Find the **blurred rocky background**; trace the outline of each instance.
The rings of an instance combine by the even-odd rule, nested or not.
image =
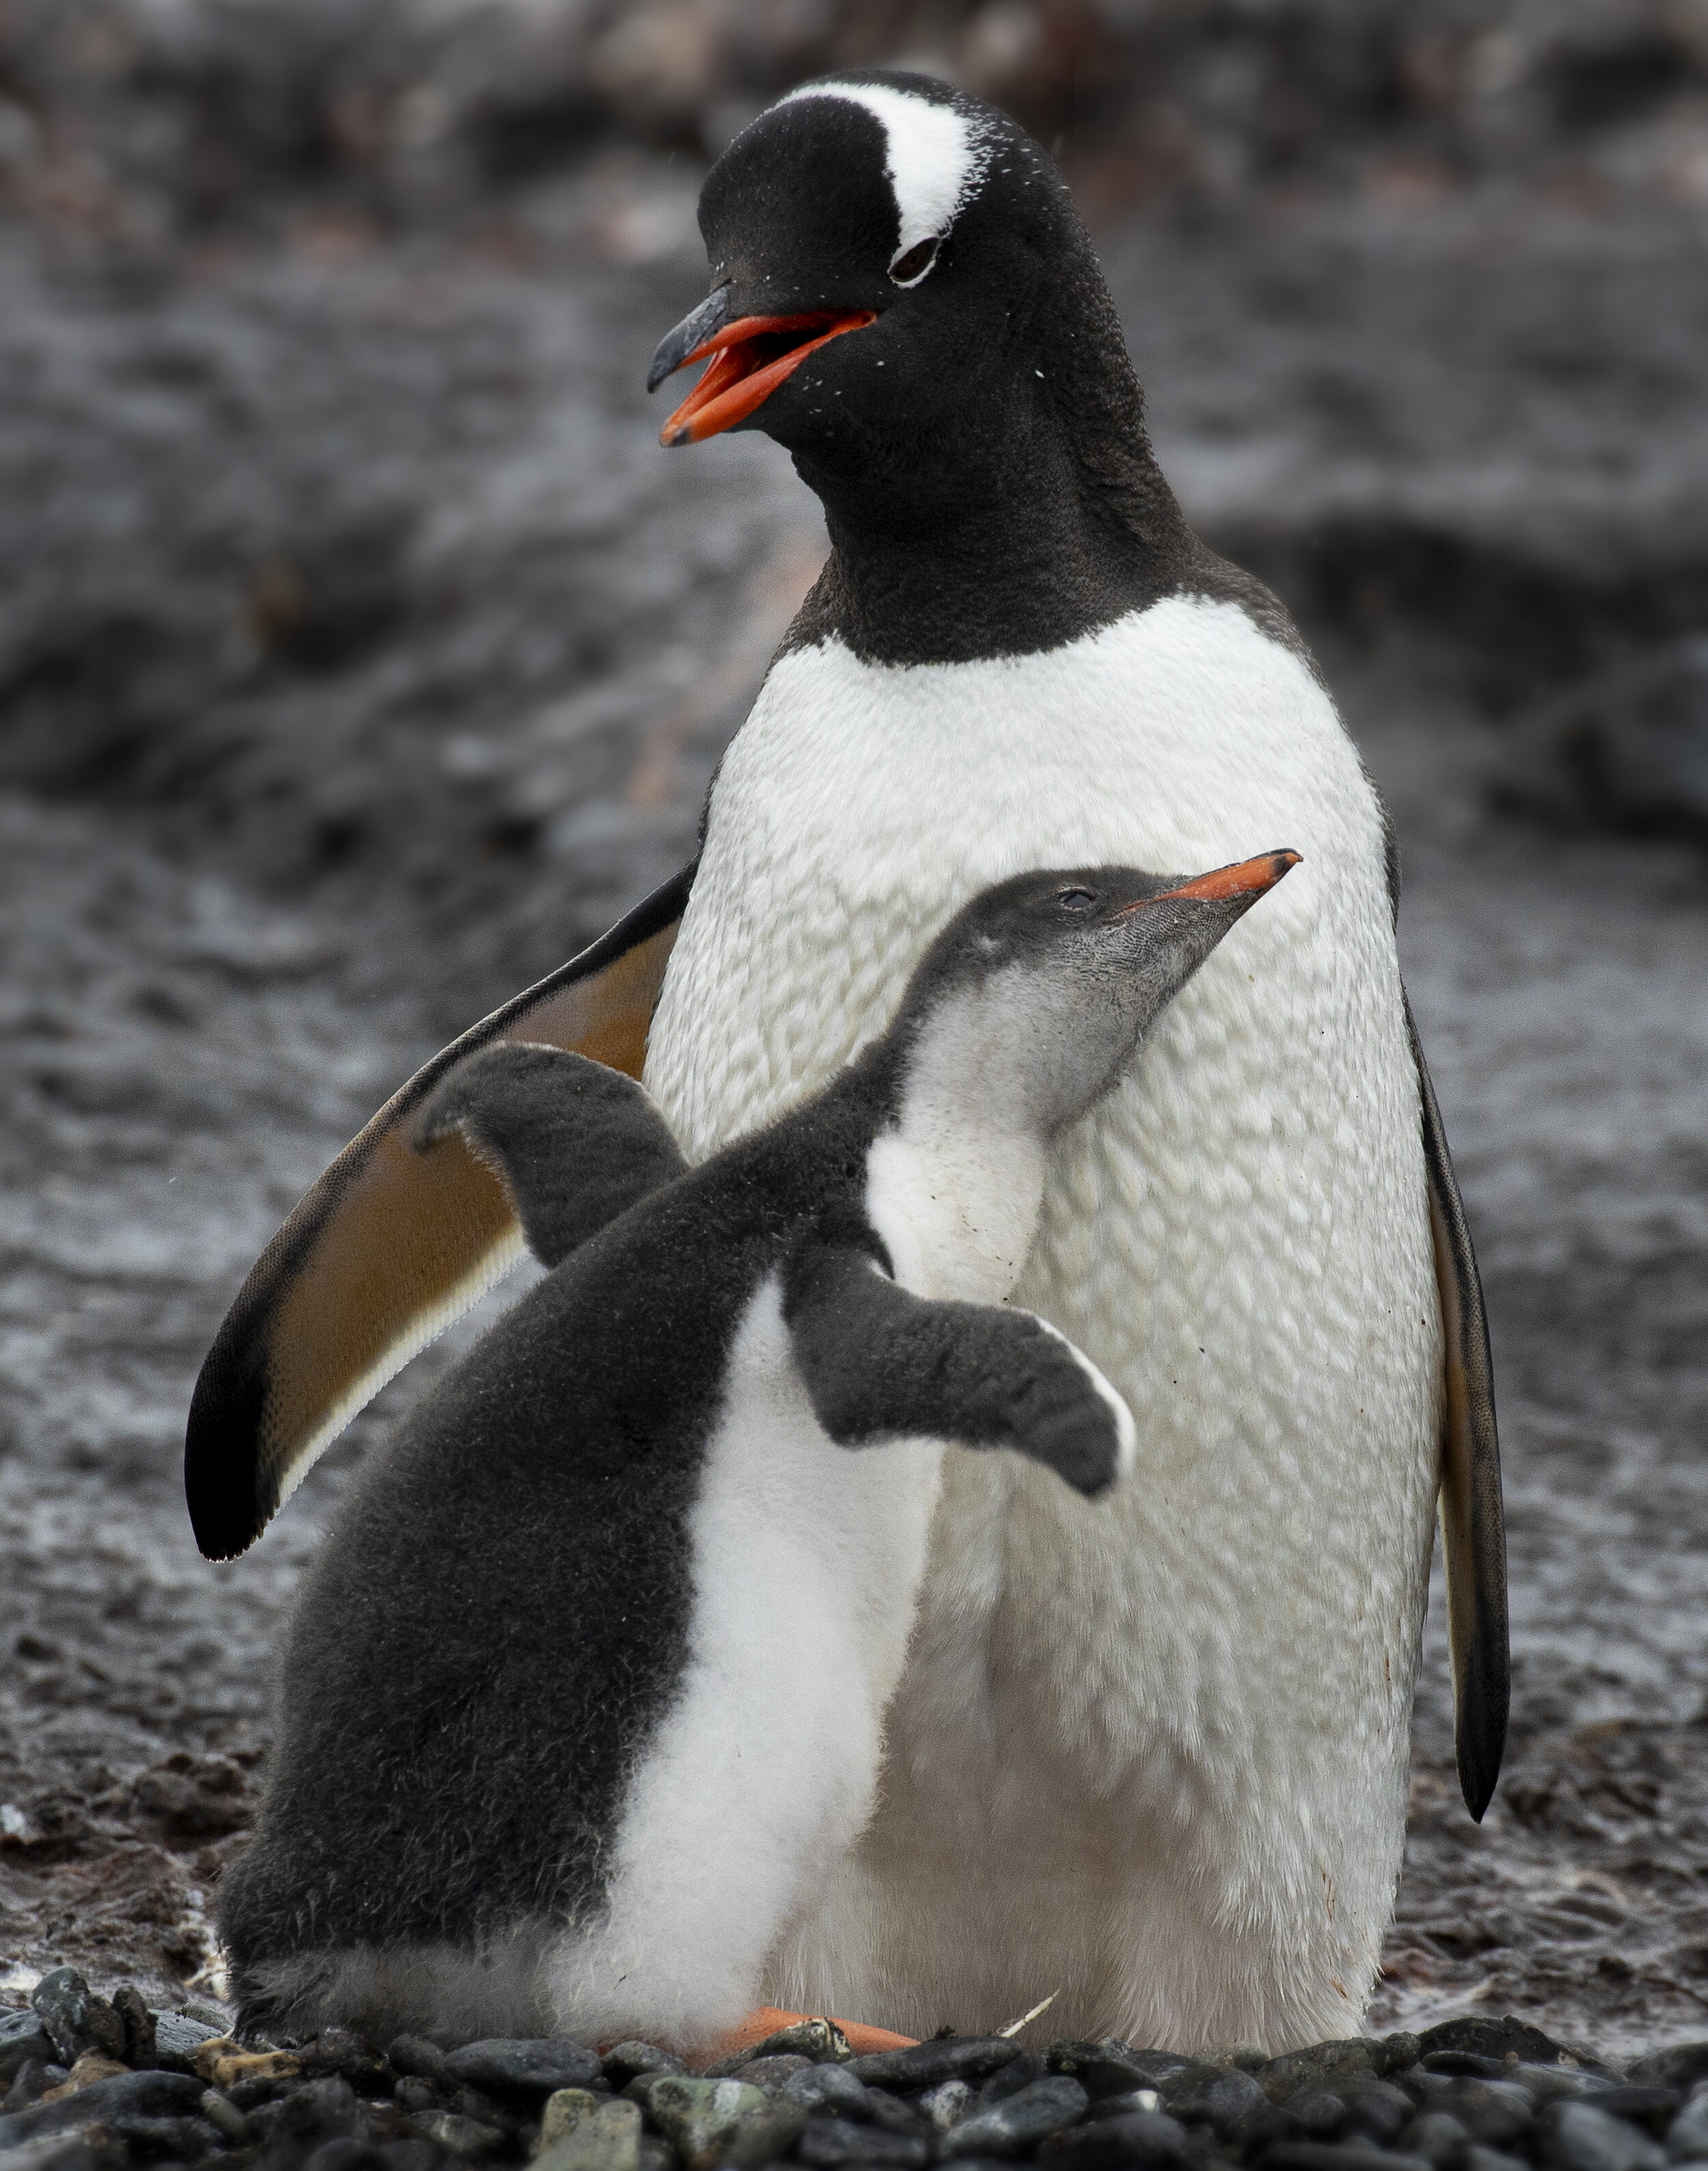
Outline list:
[[[296,1575],[351,1461],[455,1346],[422,1359],[326,1461],[249,1559],[210,1568],[189,1539],[176,1464],[190,1383],[217,1321],[255,1252],[328,1157],[433,1047],[578,946],[688,855],[707,778],[824,549],[817,511],[776,448],[752,436],[665,455],[641,383],[655,340],[704,290],[693,209],[704,164],[772,95],[826,68],[900,61],[1004,102],[1057,153],[1094,226],[1147,388],[1163,463],[1200,526],[1277,585],[1307,628],[1398,818],[1409,872],[1401,941],[1481,1250],[1502,1387],[1514,1574],[1515,1727],[1506,1782],[1480,1831],[1458,1805],[1439,1605],[1426,1641],[1409,1856],[1377,2022],[1511,2008],[1613,2051],[1708,2030],[1708,1676],[1700,1599],[1708,1521],[1708,0],[0,0],[0,2002],[56,1961],[217,1998],[206,1905],[265,1770],[266,1671]]]

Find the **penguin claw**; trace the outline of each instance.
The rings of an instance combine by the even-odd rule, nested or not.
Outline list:
[[[789,2032],[810,2029],[825,2030],[838,2056],[859,2056],[913,2046],[917,2039],[873,2026],[766,2007],[754,2008],[720,2036],[704,2055],[704,2063],[709,2065],[745,2052],[749,2055],[774,2049],[780,2051],[796,2047],[795,2044],[774,2044],[773,2039]],[[847,2050],[834,2040],[841,2036]]]

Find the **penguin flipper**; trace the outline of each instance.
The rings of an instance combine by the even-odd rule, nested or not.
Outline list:
[[[833,1441],[851,1448],[904,1438],[944,1439],[970,1448],[1009,1447],[1047,1465],[1088,1498],[1101,1493],[1130,1465],[1133,1450],[1133,1422],[1122,1398],[1065,1336],[1032,1313],[1004,1306],[923,1299],[896,1284],[869,1247],[855,1243],[809,1242],[792,1257],[784,1282],[784,1308],[795,1357],[817,1418]]]
[[[428,1152],[449,1134],[458,1131],[476,1157],[501,1177],[530,1251],[543,1265],[552,1268],[638,1200],[688,1171],[687,1162],[661,1114],[639,1080],[591,1059],[547,1044],[510,1039],[487,1046],[457,1065],[434,1090],[413,1128],[410,1142],[418,1153]]]
[[[1506,1557],[1502,1482],[1490,1344],[1480,1282],[1439,1110],[1408,999],[1405,1015],[1418,1076],[1434,1253],[1443,1329],[1445,1386],[1440,1509],[1448,1589],[1449,1641],[1454,1681],[1456,1761],[1464,1798],[1473,1820],[1480,1821],[1497,1782],[1506,1741],[1510,1689]]]
[[[329,1166],[281,1228],[244,1283],[201,1369],[185,1433],[185,1491],[197,1544],[210,1559],[233,1558],[251,1544],[319,1454],[390,1378],[519,1260],[525,1238],[505,1185],[453,1126],[423,1152],[411,1143],[417,1118],[447,1075],[492,1043],[519,1040],[570,1049],[638,1078],[651,1016],[694,876],[691,863],[578,957],[478,1023],[419,1070]]]

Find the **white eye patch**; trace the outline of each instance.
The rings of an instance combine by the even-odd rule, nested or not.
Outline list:
[[[953,106],[935,104],[886,84],[806,84],[778,103],[790,103],[806,97],[837,97],[863,106],[882,123],[886,138],[886,171],[898,212],[899,230],[895,261],[924,241],[945,235],[983,176],[989,159],[989,146],[980,141],[970,120]]]

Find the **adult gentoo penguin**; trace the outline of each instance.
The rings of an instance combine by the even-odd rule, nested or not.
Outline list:
[[[1132,1455],[1133,1421],[1117,1394],[1057,1330],[1006,1305],[1037,1222],[1049,1143],[1113,1086],[1165,1005],[1296,856],[1282,851],[1191,880],[1113,868],[1020,876],[966,906],[926,952],[889,1030],[812,1101],[690,1170],[642,1086],[576,1054],[509,1042],[479,1049],[439,1084],[413,1125],[418,1150],[456,1130],[501,1177],[548,1275],[367,1465],[301,1591],[283,1668],[271,1772],[257,1834],[222,1885],[219,1914],[245,2025],[311,2035],[330,2025],[458,2038],[566,2033],[606,2042],[636,2034],[704,2051],[752,2012],[776,1939],[867,1822],[879,1772],[885,1707],[902,1670],[948,1439],[972,1450],[1015,1448],[1089,1499],[1106,1493]]]
[[[1470,1240],[1397,968],[1394,859],[1378,798],[1286,614],[1193,537],[1150,453],[1138,387],[1087,236],[1050,161],[1001,114],[925,79],[865,72],[806,86],[756,120],[712,169],[701,201],[712,292],[660,348],[655,376],[703,354],[710,367],[663,433],[676,443],[740,424],[772,434],[824,504],[833,554],[713,782],[700,859],[581,958],[474,1031],[555,1040],[638,1069],[693,1159],[796,1102],[886,1022],[924,946],[969,895],[1030,864],[1207,865],[1284,833],[1308,863],[1185,991],[1125,1087],[1057,1144],[1019,1300],[1069,1333],[1127,1396],[1138,1428],[1138,1482],[1095,1515],[1041,1476],[951,1456],[909,1664],[891,1706],[880,1809],[841,1873],[773,1964],[776,2001],[918,2029],[999,2024],[1054,1990],[1051,2028],[1184,2045],[1244,2038],[1278,2048],[1354,2028],[1372,1985],[1400,1857],[1411,1694],[1438,1488],[1448,1568],[1460,1780],[1479,1816],[1498,1774],[1507,1706],[1504,1561],[1488,1344]],[[205,1550],[240,1551],[323,1443],[518,1241],[500,1186],[465,1153],[410,1166],[400,1128],[439,1072],[429,1065],[336,1163],[255,1268],[208,1359],[191,1416],[188,1488]]]

